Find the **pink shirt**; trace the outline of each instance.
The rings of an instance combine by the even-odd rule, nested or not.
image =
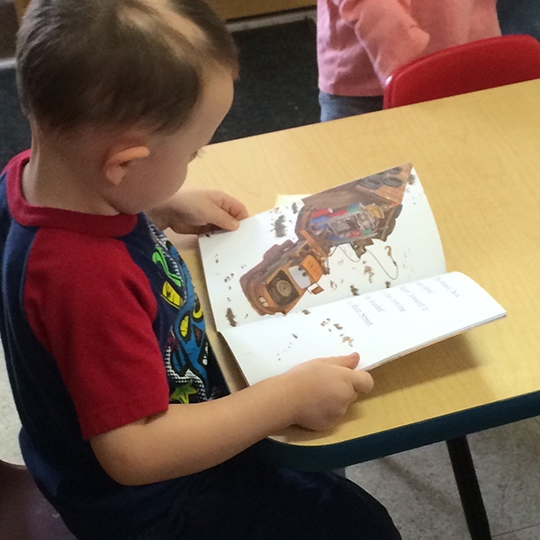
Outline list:
[[[394,69],[416,58],[450,46],[485,38],[501,35],[496,9],[496,0],[318,0],[317,46],[320,90],[331,94],[347,96],[359,96],[382,95],[384,82]]]

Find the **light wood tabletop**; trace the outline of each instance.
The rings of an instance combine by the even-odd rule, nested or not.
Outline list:
[[[291,464],[306,459],[314,468],[353,463],[540,414],[540,80],[517,84],[326,123],[313,125],[212,145],[192,164],[187,182],[190,186],[220,188],[241,199],[252,214],[272,208],[277,194],[313,193],[403,163],[412,162],[425,189],[439,228],[449,270],[459,270],[471,276],[498,300],[507,311],[507,317],[406,356],[374,369],[375,390],[352,405],[346,419],[332,432],[316,433],[293,427],[267,441],[276,456]],[[209,334],[233,392],[243,386],[242,378],[226,346],[215,333],[197,251],[186,249],[183,254],[193,274],[206,309]]]

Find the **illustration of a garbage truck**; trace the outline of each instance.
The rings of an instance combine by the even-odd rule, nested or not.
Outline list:
[[[398,217],[402,209],[403,196],[411,171],[411,165],[406,165],[372,175],[303,199],[304,205],[298,213],[295,229],[297,241],[289,240],[271,247],[263,256],[263,260],[240,278],[240,283],[244,293],[254,309],[261,315],[289,312],[298,302],[305,293],[318,294],[324,291],[318,282],[323,275],[330,273],[328,261],[335,247],[346,244],[350,245],[359,258],[366,252],[366,246],[373,244],[373,240],[385,241],[394,229]]]

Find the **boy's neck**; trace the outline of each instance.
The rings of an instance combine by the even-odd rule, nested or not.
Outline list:
[[[61,152],[56,151],[52,146],[43,146],[33,140],[31,157],[29,162],[24,169],[22,177],[22,193],[27,202],[36,206],[47,207],[100,215],[114,215],[118,213],[102,196],[97,186],[99,181],[96,172],[92,170]]]

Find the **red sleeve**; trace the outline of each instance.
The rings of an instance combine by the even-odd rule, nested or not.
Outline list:
[[[83,437],[87,439],[164,410],[168,408],[168,386],[163,360],[152,325],[157,313],[157,304],[146,276],[132,260],[123,243],[111,238],[85,236],[82,244],[81,236],[71,232],[53,229],[43,229],[38,232],[27,264],[24,294],[24,305],[31,327],[39,341],[55,358],[76,409]]]
[[[419,27],[418,23],[411,14],[410,0],[333,0],[338,4],[340,15],[346,23],[353,27],[356,35],[366,51],[372,63],[374,70],[383,86],[388,76],[397,68],[420,56],[427,46],[430,38],[429,34]]]

